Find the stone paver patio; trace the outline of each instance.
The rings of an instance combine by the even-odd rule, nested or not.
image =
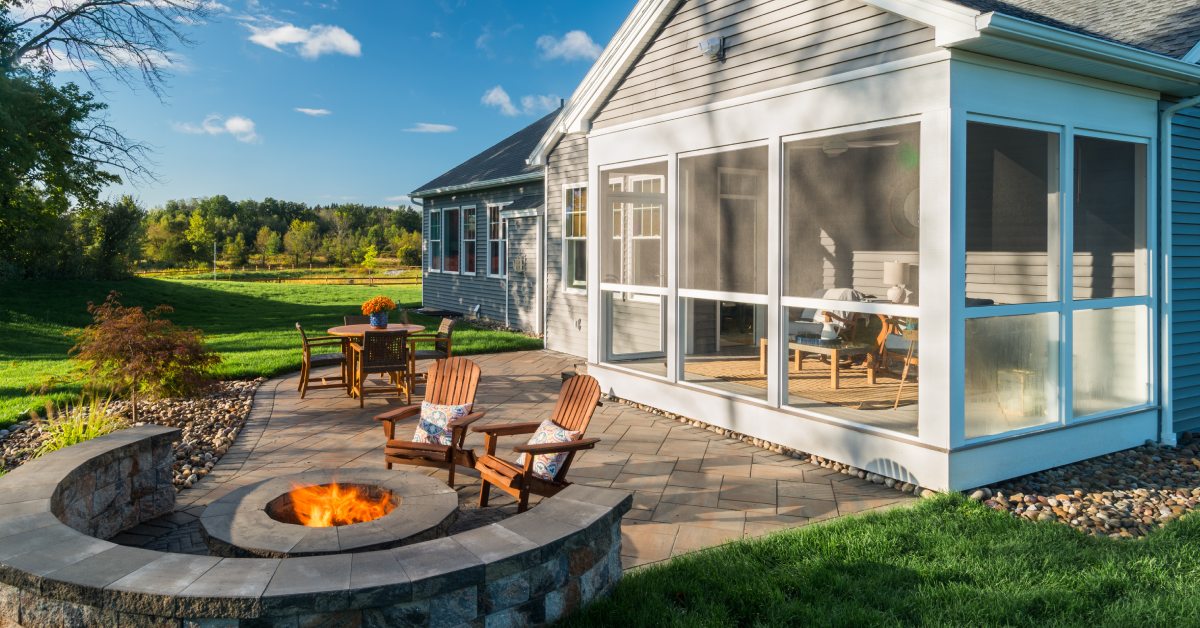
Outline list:
[[[633,491],[634,503],[623,524],[622,559],[626,567],[648,564],[702,548],[853,513],[896,505],[914,499],[897,491],[825,469],[615,402],[606,402],[594,415],[586,435],[604,439],[595,449],[578,456],[568,475],[574,482]],[[382,431],[371,417],[397,400],[380,397],[369,397],[364,409],[338,389],[311,391],[302,401],[296,390],[298,374],[267,381],[257,393],[249,421],[233,446],[206,478],[180,494],[176,513],[121,534],[118,542],[172,551],[204,552],[196,521],[205,506],[235,488],[257,481],[314,468],[381,467]],[[560,382],[560,373],[581,361],[575,357],[542,350],[471,357],[484,370],[476,405],[489,413],[485,421],[515,422],[548,419]],[[516,511],[512,501],[494,489],[492,509],[468,511],[465,520],[478,524]],[[464,507],[474,504],[480,485],[473,470],[460,469],[458,490]],[[416,426],[413,420],[398,427],[398,436],[409,437]],[[501,451],[527,439],[519,436],[500,440]],[[466,444],[482,451],[482,436],[471,433]],[[406,467],[411,471],[429,473],[429,469]],[[431,474],[445,480],[444,471]]]

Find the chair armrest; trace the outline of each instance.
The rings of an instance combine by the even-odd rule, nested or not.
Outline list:
[[[331,344],[341,344],[344,338],[331,336],[325,336],[327,337],[309,338],[308,341],[308,345]]]
[[[513,450],[520,453],[528,453],[534,455],[556,453],[560,453],[592,448],[602,439],[596,438],[587,438],[569,442],[562,443],[523,444],[514,447]]]
[[[473,432],[480,432],[496,436],[522,434],[535,432],[541,424],[541,422],[525,422],[527,423],[503,424],[492,424],[480,426],[475,426],[471,428]]]
[[[419,415],[421,409],[421,405],[410,405],[394,409],[374,416],[374,420],[379,421],[399,421]]]
[[[465,428],[486,415],[486,411],[480,411],[471,413],[461,418],[455,420],[448,423],[447,426],[453,429]]]

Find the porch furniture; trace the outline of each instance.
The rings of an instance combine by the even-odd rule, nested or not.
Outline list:
[[[381,422],[386,438],[384,457],[386,468],[391,469],[394,463],[448,469],[448,484],[453,489],[457,465],[474,468],[477,460],[473,449],[464,448],[467,427],[485,415],[484,411],[473,411],[465,417],[452,421],[447,425],[453,432],[451,445],[416,442],[395,438],[395,426],[398,421],[419,417],[421,413],[421,404],[404,406],[375,416],[375,420]],[[435,362],[429,369],[424,401],[441,405],[462,405],[474,403],[481,372],[479,365],[465,358],[449,358]]]
[[[298,389],[302,400],[309,389],[321,389],[338,388],[349,389],[349,376],[346,356],[342,353],[326,353],[314,354],[311,350],[315,347],[319,348],[336,346],[340,349],[343,342],[341,338],[333,337],[319,337],[310,339],[299,322],[294,324],[302,339],[302,362],[300,378]],[[310,371],[315,367],[319,368],[336,365],[340,367],[340,374],[336,377],[325,377],[313,378]],[[309,385],[313,382],[321,382],[316,385]]]
[[[352,375],[351,395],[359,397],[360,407],[364,407],[367,394],[388,393],[405,394],[406,403],[411,403],[411,393],[414,385],[406,331],[399,331],[365,331],[362,336],[361,344],[357,342],[350,342],[350,363]],[[372,374],[387,374],[393,384],[386,386],[367,386],[366,377]]]
[[[903,367],[896,399],[892,409],[898,408],[905,383],[912,365],[919,365],[919,359],[916,353],[919,340],[919,330],[915,329],[907,329],[902,331],[902,337],[908,341],[908,347],[905,355],[903,359]]]
[[[439,360],[452,357],[452,336],[456,321],[451,318],[443,318],[436,333],[422,334],[415,334],[410,336],[410,341],[413,360]],[[418,345],[424,345],[432,347],[427,349],[417,349]],[[421,373],[417,377],[425,377]]]
[[[869,358],[875,349],[873,345],[845,340],[824,341],[816,338],[797,338],[788,342],[788,350],[794,352],[793,363],[797,371],[803,370],[803,356],[809,354],[828,356],[830,363],[830,389],[838,390],[840,386],[841,359],[859,356],[868,356],[866,363],[868,384],[874,385],[876,372],[875,360]],[[768,340],[762,337],[759,344],[760,354],[760,372],[765,375],[767,371]]]
[[[511,424],[494,424],[472,427],[472,431],[485,433],[485,453],[474,466],[480,472],[482,481],[479,507],[487,507],[491,485],[495,486],[518,500],[518,513],[527,510],[530,495],[551,496],[570,485],[566,477],[576,452],[593,448],[600,438],[584,438],[564,443],[524,444],[514,447],[514,451],[525,454],[522,467],[495,455],[498,437],[521,434],[531,434],[537,431],[542,422],[526,422]],[[577,375],[564,381],[550,419],[559,428],[584,433],[600,400],[600,386],[592,376]],[[568,453],[552,479],[546,479],[533,474],[534,459],[538,454]]]
[[[375,328],[368,324],[346,324],[329,328],[327,332],[330,336],[335,336],[351,338],[361,338],[366,331],[388,331],[393,332],[400,331],[404,331],[410,334],[418,333],[424,331],[425,327],[421,325],[398,323],[389,323],[386,330]]]
[[[344,321],[344,325],[360,325],[369,324],[370,318],[368,315],[346,315],[343,317]]]

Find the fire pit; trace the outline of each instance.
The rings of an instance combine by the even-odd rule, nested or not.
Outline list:
[[[292,557],[385,549],[436,538],[445,534],[459,512],[457,494],[442,482],[420,474],[389,470],[321,470],[275,478],[240,488],[210,504],[201,516],[201,527],[207,543],[215,555],[236,557]]]

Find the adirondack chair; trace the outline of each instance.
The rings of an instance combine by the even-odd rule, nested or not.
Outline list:
[[[511,424],[492,424],[472,427],[472,431],[484,433],[486,452],[474,465],[481,475],[482,483],[479,504],[481,508],[487,506],[491,486],[495,486],[518,500],[518,513],[527,510],[530,494],[550,497],[571,484],[565,478],[576,452],[593,448],[600,438],[586,438],[566,443],[524,444],[513,447],[516,452],[525,454],[523,467],[496,456],[497,438],[501,436],[532,433],[538,430],[540,421]],[[599,402],[601,392],[598,382],[589,375],[576,375],[563,382],[551,419],[557,426],[574,431],[585,431]],[[554,479],[547,480],[533,474],[534,455],[568,452]]]
[[[400,421],[419,418],[421,408],[420,404],[406,406],[377,415],[373,418],[382,424],[386,439],[384,454],[385,464],[388,469],[393,468],[393,464],[403,464],[447,469],[449,474],[448,485],[454,487],[456,465],[472,468],[477,464],[474,449],[467,449],[463,446],[468,426],[483,417],[485,412],[475,411],[464,417],[450,423],[453,431],[452,444],[448,446],[439,444],[421,443],[395,438],[395,426]],[[426,385],[425,400],[435,404],[460,405],[474,402],[481,371],[479,366],[466,358],[451,358],[436,361],[430,368]]]

